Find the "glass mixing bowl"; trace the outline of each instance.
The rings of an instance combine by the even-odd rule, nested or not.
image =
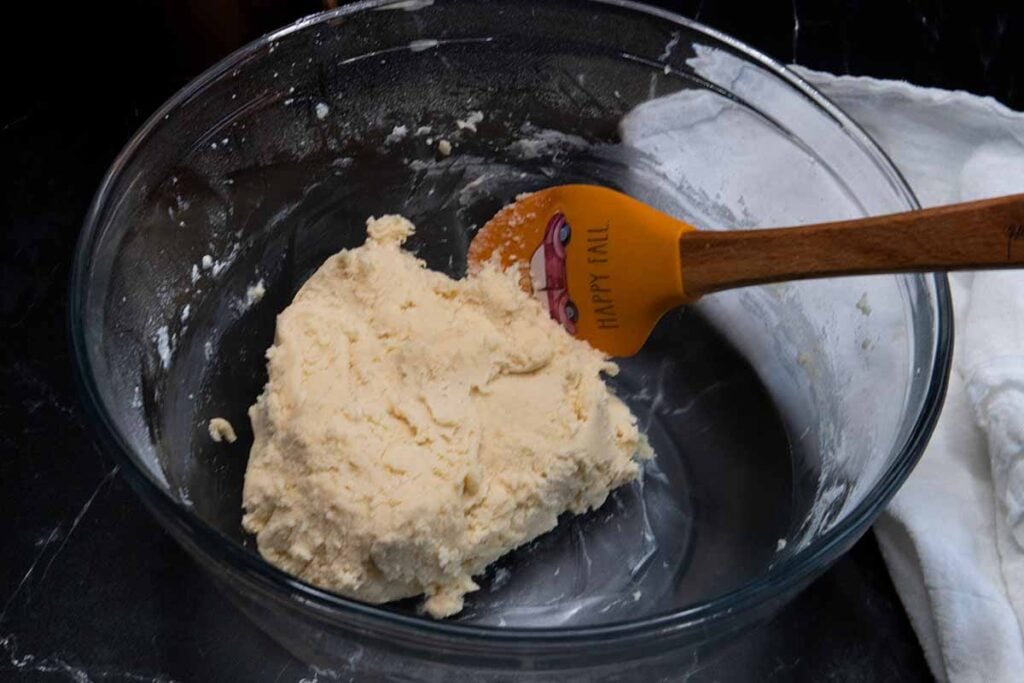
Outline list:
[[[328,254],[362,243],[366,216],[398,212],[419,225],[409,246],[433,268],[463,276],[468,241],[489,216],[519,193],[558,183],[591,182],[615,187],[711,230],[783,225],[912,209],[915,199],[890,162],[856,125],[794,74],[726,36],[662,11],[624,2],[409,0],[361,3],[308,18],[241,49],[197,78],[150,119],[118,157],[97,194],[78,248],[72,286],[71,331],[84,397],[101,439],[148,507],[251,617],[305,661],[334,670],[439,680],[458,674],[481,680],[507,670],[588,680],[680,672],[769,615],[854,543],[901,484],[923,449],[943,399],[951,345],[949,297],[943,276],[862,277],[749,288],[714,295],[665,317],[639,355],[621,360],[621,374],[609,380],[638,416],[657,453],[638,481],[614,493],[599,511],[562,521],[556,530],[497,562],[456,618],[438,622],[417,614],[415,600],[370,607],[290,578],[263,561],[241,528],[241,488],[251,437],[246,411],[265,383],[264,351],[272,343],[275,317]],[[213,416],[227,417],[239,431],[237,444],[212,443],[205,426]]]

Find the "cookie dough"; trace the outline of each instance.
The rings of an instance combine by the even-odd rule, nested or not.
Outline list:
[[[214,442],[220,442],[225,441],[229,443],[233,443],[237,440],[237,436],[232,424],[224,418],[218,417],[213,417],[208,424],[208,431],[211,438]]]
[[[259,551],[271,563],[313,584],[372,604],[425,594],[424,611],[438,619],[460,611],[464,594],[478,588],[472,578],[508,551],[552,529],[562,512],[580,513],[601,506],[611,490],[633,479],[650,451],[627,407],[610,392],[600,376],[618,370],[599,352],[568,334],[516,283],[516,276],[491,267],[460,281],[431,270],[401,246],[415,228],[400,215],[368,220],[366,244],[331,256],[306,283],[278,319],[274,344],[267,352],[269,382],[249,412],[255,436],[243,489],[244,527],[256,535]]]

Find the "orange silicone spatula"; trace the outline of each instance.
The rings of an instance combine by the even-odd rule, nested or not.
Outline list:
[[[896,214],[797,227],[734,231],[702,231],[612,189],[587,185],[563,185],[525,195],[496,214],[473,239],[468,252],[471,272],[493,257],[504,267],[519,267],[522,286],[541,300],[553,317],[571,333],[613,356],[628,356],[638,351],[662,315],[671,309],[722,289],[780,281],[859,274],[1024,267],[1024,194]]]

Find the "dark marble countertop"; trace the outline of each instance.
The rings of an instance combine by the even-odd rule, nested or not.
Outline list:
[[[0,107],[0,156],[6,169],[0,209],[4,241],[0,256],[0,544],[0,679],[95,681],[308,681],[329,679],[292,658],[236,611],[142,507],[109,460],[95,450],[74,393],[66,327],[66,297],[71,255],[87,205],[105,169],[132,132],[160,102],[218,56],[265,31],[324,6],[315,0],[227,2],[117,0],[61,7],[20,4],[7,24],[13,36],[2,47],[8,72],[5,102]],[[890,77],[995,95],[1012,106],[1024,106],[1024,95],[1017,87],[1022,24],[1017,10],[975,10],[961,2],[766,2],[753,14],[745,2],[690,0],[658,3],[733,34],[779,58],[817,68]],[[873,541],[869,535],[770,624],[750,634],[726,660],[699,665],[697,680],[926,680],[930,678],[919,647]]]

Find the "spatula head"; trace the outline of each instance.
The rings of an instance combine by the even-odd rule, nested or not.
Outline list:
[[[518,268],[522,287],[533,294],[566,330],[612,356],[628,356],[638,351],[663,313],[687,301],[683,291],[679,257],[679,236],[693,228],[619,192],[604,187],[585,185],[563,185],[525,195],[496,214],[478,233],[469,247],[469,261],[471,273],[493,258],[504,268]]]

